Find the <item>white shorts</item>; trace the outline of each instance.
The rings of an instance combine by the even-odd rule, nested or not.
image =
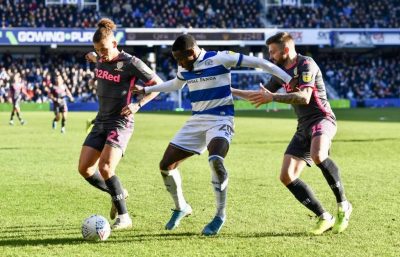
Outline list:
[[[234,135],[234,118],[230,116],[199,115],[195,115],[190,118],[175,136],[172,140],[171,144],[183,150],[197,154],[201,154],[205,151],[207,146],[213,138],[224,138],[230,143]]]

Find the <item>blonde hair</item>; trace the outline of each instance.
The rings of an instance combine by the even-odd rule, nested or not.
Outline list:
[[[106,18],[102,18],[98,23],[97,26],[98,28],[95,33],[93,37],[93,42],[96,43],[97,43],[111,35],[113,36],[114,35],[113,32],[116,28],[116,26],[114,22],[110,19]]]

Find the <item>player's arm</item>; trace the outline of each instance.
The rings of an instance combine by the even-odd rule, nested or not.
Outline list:
[[[132,75],[139,78],[141,81],[145,82],[145,87],[149,86],[161,84],[163,82],[160,77],[151,70],[141,59],[134,57],[132,57],[130,64]],[[130,115],[136,113],[139,109],[157,96],[160,92],[150,92],[141,99],[137,103],[132,103],[124,107],[121,112],[121,115]],[[130,91],[134,93],[138,87],[134,87],[134,89]]]
[[[234,96],[245,99],[246,100],[250,99],[249,98],[249,94],[253,91],[248,90],[244,90],[236,89],[232,87],[231,86],[231,91]]]
[[[295,83],[293,85],[289,85],[290,88],[295,89],[293,88],[299,89],[294,92],[284,93],[274,93],[265,88],[261,88],[263,95],[257,98],[255,97],[249,100],[256,105],[262,104],[262,102],[269,102],[274,101],[282,103],[302,105],[306,105],[309,104],[315,85],[315,78],[319,68],[312,59],[298,66],[298,71],[300,75],[294,79]]]
[[[52,102],[53,100],[53,104],[54,103],[58,101],[56,97],[54,95],[51,89],[49,89],[48,94],[49,97]]]
[[[253,90],[243,90],[232,88],[231,89],[232,93],[234,96],[242,98],[246,100],[251,101],[249,100],[257,95],[261,95],[262,96],[264,95],[264,91],[260,90],[257,91]],[[269,90],[269,91],[274,92],[278,91],[282,86],[282,81],[279,79],[273,76],[272,76],[270,80],[268,82],[264,87]]]
[[[182,89],[185,84],[186,81],[182,80],[177,77],[173,79],[162,83],[158,85],[147,87],[143,88],[143,89],[142,93],[146,94],[154,92],[170,92]]]
[[[285,93],[274,93],[270,91],[264,87],[260,83],[260,91],[251,95],[248,99],[251,103],[258,107],[263,104],[269,103],[273,101],[283,103],[291,104],[306,105],[309,103],[312,93],[313,89],[310,87],[306,87],[300,88],[299,92]]]
[[[241,67],[258,68],[262,69],[264,72],[269,73],[279,78],[285,82],[286,83],[290,83],[292,79],[292,77],[283,70],[276,65],[271,62],[264,59],[252,56],[243,55],[242,60],[240,65]]]
[[[66,94],[72,103],[74,100],[74,98],[71,93],[67,86],[65,86],[65,90]]]
[[[140,108],[145,105],[156,97],[158,96],[159,92],[153,92],[149,94],[145,94],[144,97],[137,102],[136,103],[132,103],[124,107],[121,112],[121,115],[128,115],[133,114],[139,111]],[[163,82],[161,78],[160,79],[158,75],[154,75],[153,79],[147,84],[150,85],[154,85],[160,84]],[[136,93],[139,89],[143,89],[143,87],[138,86],[134,86],[136,87],[131,92]]]
[[[161,83],[153,86],[143,87],[136,86],[132,91],[133,93],[141,95],[145,95],[145,97],[134,106],[129,105],[126,107],[124,107],[121,113],[123,115],[128,115],[126,114],[130,112],[125,109],[127,108],[131,108],[131,112],[134,113],[138,111],[136,110],[139,110],[134,108],[139,108],[144,105],[142,103],[147,96],[148,102],[149,101],[159,94],[161,92],[168,92],[175,91],[183,87],[185,83],[185,82],[175,78],[175,79],[164,82],[160,79]],[[139,105],[140,102],[140,106]]]
[[[290,104],[305,105],[309,104],[313,90],[311,87],[302,87],[298,92],[284,93],[273,93],[269,92],[265,94],[271,94],[272,98],[272,101]]]
[[[273,101],[284,103],[292,104],[305,105],[309,104],[313,91],[315,87],[315,82],[316,74],[318,73],[319,69],[314,60],[310,59],[306,59],[303,63],[298,66],[298,71],[300,76],[297,78],[298,82],[296,85],[298,91],[292,92],[285,94],[275,93],[277,94],[272,94]]]

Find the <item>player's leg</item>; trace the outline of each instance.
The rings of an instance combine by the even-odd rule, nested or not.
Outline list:
[[[179,148],[173,144],[169,144],[167,148],[164,153],[163,157],[159,165],[161,174],[165,185],[167,190],[170,194],[173,200],[175,205],[175,209],[170,219],[167,223],[165,227],[168,231],[177,228],[182,218],[188,216],[192,213],[191,207],[186,201],[183,194],[182,181],[178,168],[179,163],[180,163],[187,158],[193,155],[194,153]]]
[[[209,157],[209,163],[211,171],[212,182],[213,190],[215,194],[216,202],[216,213],[212,221],[205,226],[201,234],[208,236],[218,234],[222,227],[226,219],[226,203],[227,199],[228,179],[228,173],[226,168],[224,164],[224,159],[228,153],[229,147],[229,142],[226,138],[222,137],[217,137],[212,139],[208,145]]]
[[[332,227],[334,222],[334,219],[332,215],[325,211],[320,202],[315,196],[311,188],[307,185],[299,178],[302,171],[306,165],[311,165],[312,161],[310,153],[311,139],[311,134],[308,134],[307,128],[299,125],[298,129],[293,137],[286,150],[281,171],[281,176],[280,176],[282,183],[286,186],[299,202],[316,214],[319,218],[316,227],[310,232],[314,234],[321,234]]]
[[[65,127],[66,123],[67,115],[69,113],[65,110],[61,113],[61,133],[65,133],[66,131]]]
[[[13,120],[15,113],[17,113],[19,119],[18,108],[18,106],[17,99],[12,99],[12,109],[9,123],[10,125],[14,125],[14,121]]]
[[[82,177],[89,183],[93,186],[101,190],[110,194],[110,191],[105,183],[103,178],[97,169],[99,159],[101,152],[98,150],[89,146],[83,145],[81,151],[80,157],[79,159],[78,170]]]
[[[113,204],[117,210],[118,216],[116,221],[112,227],[115,230],[126,229],[132,227],[132,221],[129,216],[126,203],[125,198],[124,190],[119,178],[115,174],[115,170],[118,164],[122,157],[123,153],[122,149],[117,147],[106,144],[103,149],[100,156],[98,167],[107,187],[110,191],[111,196]]]
[[[306,161],[298,157],[289,154],[285,154],[284,157],[280,177],[281,182],[285,185],[298,201],[311,211],[318,217],[318,221],[316,226],[310,231],[313,234],[321,234],[332,227],[334,223],[334,219],[332,215],[327,212],[323,207],[318,199],[317,199],[312,190],[306,183],[299,178],[303,169],[307,165]]]
[[[9,124],[10,125],[14,125],[14,121],[13,120],[15,111],[14,104],[13,106],[10,117]]]
[[[132,221],[127,210],[126,199],[128,196],[128,192],[124,189],[120,180],[115,173],[116,168],[122,157],[126,149],[128,143],[133,132],[133,122],[121,128],[115,128],[107,131],[107,138],[99,160],[99,170],[105,182],[111,193],[112,201],[112,205],[110,215],[112,219],[118,214],[116,221],[111,227],[115,230],[128,229],[132,227]],[[97,130],[95,126],[89,135],[96,133]]]
[[[60,117],[60,112],[59,107],[54,106],[54,115],[55,115],[53,120],[52,123],[52,129],[56,129],[57,127],[57,122],[59,121]]]
[[[341,179],[339,169],[333,160],[329,158],[329,149],[331,145],[331,141],[336,132],[336,125],[328,120],[323,120],[313,126],[313,135],[311,143],[311,157],[315,163],[321,170],[324,176],[335,196],[338,204],[338,213],[335,225],[333,231],[335,233],[339,233],[343,231],[347,228],[352,210],[352,205],[348,202],[344,192],[344,188]]]
[[[24,125],[25,123],[25,121],[23,120],[19,104],[19,101],[15,104],[14,109],[18,119],[19,120],[21,125]]]

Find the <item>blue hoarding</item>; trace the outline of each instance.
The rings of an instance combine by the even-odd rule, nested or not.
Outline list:
[[[96,30],[94,29],[53,29],[49,28],[43,29],[17,28],[13,29],[0,29],[0,45],[31,45],[29,46],[38,45],[49,45],[53,44],[60,45],[91,45],[93,36]],[[125,34],[124,30],[118,30],[115,34],[118,44],[125,45]]]

